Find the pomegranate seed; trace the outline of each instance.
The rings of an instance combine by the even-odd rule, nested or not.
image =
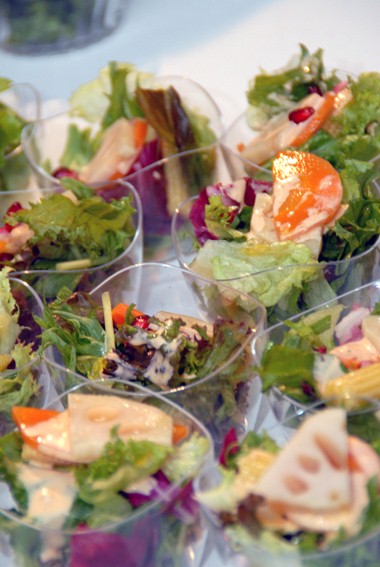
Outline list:
[[[320,95],[321,96],[323,96],[322,90],[320,88],[316,83],[312,83],[308,86],[307,91],[309,94],[316,93]]]
[[[146,329],[149,326],[150,318],[148,315],[140,315],[136,316],[133,322],[133,326],[138,327],[142,329]]]
[[[7,210],[5,216],[9,216],[23,209],[22,205],[18,202],[14,202]],[[6,232],[10,233],[15,227],[7,223],[5,223],[3,227]]]
[[[58,179],[65,177],[71,177],[69,178],[79,179],[79,176],[77,172],[68,168],[62,166],[57,168],[52,172],[52,176]]]
[[[288,116],[289,120],[297,124],[301,123],[305,121],[313,115],[315,111],[313,107],[304,107],[302,108],[296,109],[290,112]]]

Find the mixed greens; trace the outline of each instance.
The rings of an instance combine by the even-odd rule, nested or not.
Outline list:
[[[341,302],[329,307],[325,307],[295,320],[286,321],[267,336],[267,344],[263,348],[258,370],[261,377],[264,391],[274,387],[290,398],[304,404],[314,402],[319,399],[329,400],[333,403],[343,403],[346,407],[353,409],[361,406],[364,399],[380,400],[380,303],[370,308],[355,304],[348,309]]]
[[[360,74],[357,78],[350,76],[341,76],[336,70],[326,71],[323,60],[323,51],[319,48],[314,54],[301,44],[299,56],[294,58],[284,69],[273,73],[263,72],[250,81],[247,93],[248,106],[247,119],[251,127],[259,132],[256,138],[241,148],[242,156],[268,165],[276,152],[288,148],[296,147],[300,150],[312,152],[330,161],[339,171],[345,169],[347,163],[354,162],[358,168],[380,154],[380,72],[369,72]]]
[[[205,489],[197,494],[198,500],[216,515],[219,525],[222,529],[224,545],[229,544],[240,556],[244,554],[244,565],[282,565],[281,561],[308,566],[323,565],[353,565],[366,564],[366,552],[372,562],[376,562],[380,511],[379,507],[380,449],[379,423],[374,412],[372,417],[377,424],[375,441],[369,444],[366,434],[361,438],[349,431],[349,419],[342,408],[327,408],[302,418],[296,430],[291,422],[283,424],[288,431],[285,443],[279,440],[285,434],[274,427],[260,434],[251,432],[239,443],[232,430],[226,439],[220,461],[218,482],[212,481],[210,472],[204,481]],[[364,416],[362,432],[366,432],[365,422],[369,416]]]
[[[0,230],[0,264],[12,268],[17,271],[31,271],[31,279],[34,273],[41,270],[51,271],[52,275],[49,281],[49,288],[41,294],[53,298],[57,290],[64,285],[71,285],[73,290],[80,284],[83,274],[69,275],[71,270],[85,270],[92,267],[105,265],[124,253],[135,236],[136,229],[134,204],[130,195],[108,201],[78,180],[67,178],[62,180],[63,192],[56,191],[44,196],[36,203],[31,203],[27,209],[16,202],[9,208],[3,220],[4,225]],[[32,285],[38,286],[38,282],[33,280]],[[55,272],[57,281],[53,282]],[[62,273],[67,275],[62,280]]]
[[[72,567],[95,564],[123,565],[126,559],[137,566],[147,565],[147,558],[153,553],[156,565],[167,565],[168,559],[175,562],[196,536],[195,529],[199,521],[199,511],[192,494],[192,481],[207,460],[211,448],[209,438],[188,418],[169,407],[157,408],[157,401],[141,403],[132,398],[71,392],[67,397],[67,409],[61,410],[14,407],[13,416],[18,430],[0,438],[0,479],[5,482],[11,495],[11,503],[3,506],[0,527],[10,538],[17,566],[45,565],[49,558]],[[144,537],[153,536],[149,544],[137,534],[142,531]]]
[[[191,269],[205,276],[221,280],[229,280],[231,285],[255,296],[268,308],[270,320],[282,319],[334,297],[347,278],[352,276],[348,260],[371,249],[380,234],[380,198],[372,182],[375,175],[373,164],[369,163],[357,170],[354,165],[339,173],[331,167],[324,175],[321,170],[329,163],[306,152],[287,151],[279,154],[273,162],[273,183],[246,177],[225,185],[219,184],[205,187],[193,202],[189,216],[196,240],[196,254],[191,264]],[[318,194],[324,183],[329,183],[327,197]],[[332,264],[330,270],[327,263],[347,260],[347,264]],[[356,274],[360,283],[361,271],[357,269]]]
[[[92,183],[124,177],[130,178],[140,195],[148,228],[154,223],[158,229],[161,223],[167,224],[177,205],[189,194],[194,194],[199,185],[210,182],[216,161],[215,148],[207,147],[216,142],[216,134],[209,125],[209,119],[197,110],[188,108],[175,88],[171,85],[162,87],[152,75],[138,71],[132,64],[112,62],[107,67],[101,70],[98,78],[79,87],[70,98],[71,114],[84,120],[88,127],[78,126],[73,122],[69,126],[66,147],[60,159],[60,165],[52,171],[49,164],[44,165],[48,172],[59,178],[63,175],[71,175],[87,183]],[[165,158],[197,148],[205,148],[204,151],[159,164],[142,174],[141,170]]]

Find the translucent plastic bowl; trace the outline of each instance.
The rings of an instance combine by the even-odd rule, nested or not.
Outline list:
[[[275,258],[263,260],[261,269],[252,270],[248,261],[242,270],[242,260],[238,269],[244,273],[237,274],[232,264],[231,274],[236,273],[232,278],[219,279],[213,267],[213,258],[211,254],[208,263],[204,261],[199,275],[212,279],[246,293],[259,300],[267,309],[269,322],[273,324],[313,307],[338,295],[375,280],[380,277],[380,239],[376,243],[360,254],[349,259],[332,262],[316,262],[315,264],[297,265],[291,263],[291,259],[281,267],[274,266]],[[196,273],[197,267],[195,262],[200,246],[197,241],[193,225],[189,217],[191,209],[197,197],[191,197],[183,202],[176,210],[172,220],[172,235],[173,245],[179,264],[184,268]],[[301,294],[294,300],[293,296],[297,290],[299,295],[302,282],[307,282]],[[295,270],[299,271],[299,276],[295,277]]]
[[[36,353],[40,343],[39,336],[41,330],[39,326],[34,320],[33,315],[42,316],[43,306],[37,294],[28,284],[13,277],[9,277],[11,291],[19,310],[18,324],[20,325],[21,330],[14,344],[31,344],[32,352],[29,362],[22,362],[22,357],[16,368],[9,368],[0,372],[0,434],[4,434],[14,427],[11,418],[11,410],[13,405],[18,404],[40,407],[44,405],[51,392],[51,383],[45,364]],[[0,357],[2,363],[5,355],[4,344],[6,337],[2,337],[2,353]],[[6,320],[2,314],[3,325],[7,325]],[[2,333],[7,333],[7,327],[4,327]]]
[[[70,392],[105,396],[109,394],[124,399],[155,406],[171,416],[176,424],[185,426],[190,433],[196,434],[203,440],[205,450],[197,455],[189,456],[186,468],[178,472],[177,479],[161,488],[153,499],[134,507],[120,519],[120,511],[113,518],[109,516],[94,529],[85,525],[75,528],[58,528],[54,521],[40,525],[31,522],[25,515],[17,513],[5,485],[0,488],[0,530],[2,541],[0,556],[8,567],[25,567],[31,564],[42,567],[52,562],[61,567],[90,566],[105,566],[120,567],[128,564],[137,567],[149,566],[162,567],[173,563],[182,567],[194,567],[198,565],[207,533],[198,507],[191,496],[192,483],[197,476],[208,468],[213,450],[212,440],[204,426],[192,416],[168,400],[137,385],[130,384],[130,391],[100,390],[95,383],[86,382]],[[51,402],[48,407],[60,411],[67,407],[68,391]],[[185,444],[178,448],[186,454]]]
[[[213,325],[219,317],[233,322],[242,342],[228,349],[228,353],[221,361],[215,360],[213,369],[200,378],[184,379],[180,386],[160,390],[161,395],[182,406],[208,427],[217,445],[232,424],[243,432],[246,428],[246,416],[249,409],[259,401],[258,381],[254,379],[253,362],[251,347],[253,337],[265,325],[265,311],[261,304],[246,295],[226,286],[202,278],[178,267],[159,263],[147,263],[123,269],[110,277],[91,291],[91,297],[102,306],[101,296],[103,292],[109,291],[112,306],[122,303],[134,304],[138,310],[150,316],[162,311],[195,318],[206,324]],[[57,389],[67,388],[67,384],[89,381],[83,376],[73,373],[67,375],[65,384],[55,381]],[[103,378],[105,387],[112,387],[113,379],[110,375]],[[53,362],[61,361],[54,346],[55,355]],[[149,387],[156,390],[161,388],[150,381]],[[48,365],[51,359],[48,355],[46,359]]]
[[[152,245],[158,248],[158,242],[154,244],[154,238],[160,239],[161,244],[166,236],[170,240],[170,220],[176,206],[186,197],[197,193],[199,188],[214,180],[219,170],[220,154],[214,145],[207,146],[203,144],[203,148],[193,152],[189,149],[180,153],[179,159],[162,158],[162,152],[159,146],[147,156],[141,158],[141,163],[133,164],[124,178],[135,186],[141,198],[144,212],[144,233],[150,237]],[[23,145],[25,153],[42,187],[54,185],[58,181],[52,174],[62,163],[62,156],[67,140],[70,125],[75,125],[82,131],[88,128],[92,135],[99,130],[100,124],[77,117],[68,112],[63,112],[40,121],[33,134],[27,126],[23,133]],[[222,133],[221,113],[213,99],[201,85],[189,79],[179,76],[156,77],[155,84],[165,88],[174,87],[185,107],[197,112],[207,118],[209,127],[215,134],[216,141]]]
[[[227,525],[223,526],[216,514],[203,504],[202,510],[210,528],[210,541],[214,542],[216,549],[214,553],[214,564],[230,567],[297,567],[318,567],[322,565],[328,567],[336,567],[340,566],[349,567],[370,567],[377,564],[380,550],[380,518],[378,524],[361,535],[351,537],[336,546],[321,550],[299,551],[296,544],[292,546],[284,540],[280,543],[265,537],[259,539],[259,526],[254,524],[249,529],[250,537],[245,537],[240,533],[240,537]],[[256,433],[269,435],[280,447],[284,446],[304,420],[311,414],[324,408],[318,404],[305,412],[301,410],[295,413],[291,417],[281,421],[275,419],[269,420],[263,426],[253,429]],[[207,470],[196,482],[196,493],[202,493],[218,486],[221,480],[221,474],[220,469],[216,467]],[[357,415],[361,419],[360,432],[360,438],[370,443],[374,440],[369,430],[367,435],[366,427],[367,411]],[[347,425],[349,434],[357,435],[357,430],[352,427],[348,416]],[[374,415],[378,414],[379,406],[375,405],[369,411]],[[380,435],[377,431],[377,442]]]
[[[86,268],[82,266],[77,268],[73,266],[69,269],[52,270],[36,269],[25,269],[21,263],[15,266],[14,276],[28,282],[38,293],[43,299],[48,301],[55,298],[60,288],[64,286],[74,289],[90,290],[110,275],[127,266],[141,262],[143,253],[142,212],[141,201],[133,186],[128,183],[121,181],[119,182],[110,182],[106,184],[99,184],[93,189],[107,200],[113,198],[130,197],[132,206],[135,210],[133,217],[135,229],[135,234],[126,244],[125,251],[115,258],[105,263]],[[19,201],[27,208],[28,203],[37,202],[54,192],[61,192],[63,187],[52,187],[48,189],[36,189],[30,192],[12,192],[7,203],[7,208],[12,202]]]
[[[1,4],[0,15],[1,48],[17,54],[30,55],[65,51],[86,46],[100,40],[113,32],[123,21],[127,4],[127,0],[55,0],[53,4],[48,0],[6,0]]]
[[[40,97],[33,85],[26,83],[11,83],[7,89],[0,91],[0,105],[4,105],[15,113],[20,120],[20,136],[17,144],[5,151],[4,156],[4,164],[0,166],[0,195],[2,200],[5,192],[14,190],[27,189],[34,181],[33,171],[29,163],[24,154],[21,142],[22,125],[28,125],[28,136],[33,136],[36,123],[40,118]]]
[[[293,322],[297,322],[303,317],[319,311],[322,309],[335,306],[342,306],[343,308],[339,316],[338,322],[354,308],[358,306],[367,308],[371,311],[380,300],[380,280],[377,280],[338,296],[334,299],[328,302],[318,306],[290,319]],[[317,402],[311,395],[309,403],[300,401],[294,397],[286,393],[286,389],[281,387],[281,385],[277,385],[268,392],[270,402],[278,418],[283,419],[289,411],[292,414],[298,410],[305,411],[309,406],[311,407]],[[269,343],[277,345],[282,343],[285,335],[291,328],[285,323],[280,323],[266,329],[257,335],[253,342],[253,348],[254,354],[259,366],[266,347]],[[348,410],[352,405],[350,398],[346,398],[346,403],[344,399],[340,402],[346,405]],[[335,344],[339,344],[336,337],[334,333]],[[329,399],[324,399],[325,403],[329,403]],[[366,396],[365,391],[361,395]]]

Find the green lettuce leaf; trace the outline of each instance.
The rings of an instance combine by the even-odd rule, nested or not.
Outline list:
[[[33,230],[34,236],[27,242],[28,246],[38,246],[39,252],[38,261],[46,260],[52,262],[87,258],[91,259],[94,265],[107,262],[123,252],[135,231],[133,220],[134,209],[131,205],[130,198],[126,197],[107,203],[101,197],[95,196],[82,199],[75,203],[64,195],[56,193],[49,196],[37,203],[31,204],[29,209],[23,209],[6,218],[10,224],[15,225],[19,222],[25,223]],[[37,262],[33,267],[38,268]]]
[[[310,52],[304,45],[300,44],[300,53],[296,61],[292,61],[282,70],[273,73],[261,72],[250,82],[246,93],[249,106],[247,114],[248,122],[253,129],[259,129],[274,116],[288,109],[308,94],[308,87],[311,83],[315,83],[326,90],[330,90],[339,80],[334,72],[326,75],[323,62],[323,52],[320,48],[314,53]]]
[[[208,240],[200,250],[192,265],[192,269],[202,275],[219,280],[237,278],[228,283],[235,288],[255,296],[267,307],[275,305],[285,296],[295,289],[301,290],[305,282],[312,280],[319,270],[318,265],[310,250],[304,245],[289,241],[270,244],[260,244],[252,240],[243,243],[218,240]],[[282,270],[287,266],[295,266],[291,269]]]

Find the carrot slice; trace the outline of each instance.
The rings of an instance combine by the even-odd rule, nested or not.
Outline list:
[[[134,118],[133,120],[134,148],[141,148],[144,144],[147,136],[148,124],[146,120],[142,118]]]
[[[119,302],[112,310],[112,318],[115,325],[123,325],[125,322],[127,311],[128,310],[130,306],[128,304],[120,303]],[[136,309],[131,309],[131,313],[134,317],[138,317],[142,315],[144,315],[144,313]]]
[[[177,444],[178,443],[183,439],[187,437],[189,433],[189,428],[187,425],[179,424],[173,424],[173,444]]]
[[[280,240],[292,239],[316,227],[326,226],[337,214],[340,209],[343,191],[339,174],[328,161],[314,154],[296,151],[286,151],[278,154],[274,160],[272,168],[273,178],[273,207],[275,228]]]
[[[25,434],[25,429],[57,416],[60,412],[55,410],[43,409],[30,407],[14,406],[12,408],[12,417],[16,425],[20,432],[23,441],[32,447],[37,447],[38,443],[36,438],[31,437]]]
[[[299,134],[291,143],[291,145],[297,147],[301,145],[306,142],[309,138],[317,132],[333,111],[335,107],[335,100],[336,96],[334,92],[329,91],[323,95],[324,102],[314,113],[308,120],[303,130]]]

